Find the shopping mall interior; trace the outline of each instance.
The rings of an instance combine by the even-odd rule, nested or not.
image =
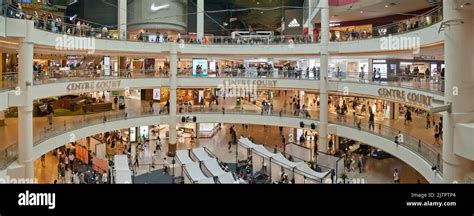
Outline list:
[[[149,0],[131,1],[1,0],[0,35],[0,181],[44,184],[433,184],[474,183],[474,55],[474,0],[247,0]]]

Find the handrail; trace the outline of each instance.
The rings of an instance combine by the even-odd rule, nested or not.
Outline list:
[[[52,76],[37,76],[34,81],[34,85],[39,85],[53,83],[59,83],[79,81],[95,80],[124,79],[164,78],[169,78],[169,73],[166,71],[159,72],[159,70],[151,69],[143,69],[129,70],[123,69],[112,71],[110,71],[110,75],[105,76],[104,70],[97,70],[91,69],[89,70],[73,70],[65,72],[63,70],[61,75],[53,72]]]
[[[107,116],[106,120],[98,118],[83,120],[82,119],[74,122],[74,127],[68,127],[67,125],[63,127],[59,126],[59,128],[50,132],[40,133],[39,137],[35,137],[34,141],[35,146],[55,136],[97,124],[113,121],[127,120],[127,116],[122,113],[116,113],[103,116]],[[441,154],[437,152],[427,144],[407,134],[404,134],[404,142],[399,144],[418,155],[438,170],[439,173],[442,174],[442,164],[440,158],[439,160]],[[389,140],[393,140],[399,133],[399,130],[393,129],[389,127],[379,127],[382,128],[373,131],[369,130],[368,123],[360,123],[360,130],[370,133],[377,136],[381,136]],[[207,112],[196,112],[196,114],[220,114],[224,115],[228,114],[251,115],[259,115],[260,112],[247,112],[237,109],[233,110],[220,112],[211,110]],[[276,112],[278,114],[264,114],[260,113],[260,115],[279,117],[289,117],[303,119],[307,119],[303,117],[294,115],[290,111],[283,114]],[[345,126],[354,127],[353,123],[350,123],[338,120],[334,120],[334,116],[331,116],[330,123]],[[156,113],[151,113],[148,111],[142,111],[140,114],[131,116],[128,118],[140,118],[148,116],[156,116]],[[3,158],[5,158],[1,167],[10,162],[16,157],[14,156],[9,158],[4,156]],[[317,118],[308,119],[311,120],[317,121]],[[16,147],[12,147],[14,150]]]
[[[419,139],[412,136],[400,130],[385,126],[379,124],[377,128],[374,123],[374,127],[371,131],[369,123],[363,122],[365,123],[359,122],[356,129],[373,134],[374,135],[380,136],[392,141],[395,141],[395,138],[401,133],[404,137],[404,142],[397,144],[404,147],[418,155],[426,161],[433,167],[436,167],[437,171],[442,174],[442,164],[438,159],[441,153],[428,144],[423,142]],[[329,122],[333,124],[344,126],[354,127],[354,123],[338,119],[331,115]]]
[[[146,33],[140,32],[137,37],[137,41],[153,43],[166,43],[173,42],[183,44],[204,44],[208,45],[217,44],[231,44],[248,45],[263,44],[270,45],[293,44],[302,44],[319,43],[319,38],[312,38],[312,35],[268,36],[260,37],[262,36],[252,35],[248,37],[216,36],[211,36],[199,39],[194,36],[184,35],[171,35]],[[374,27],[371,32],[355,32],[351,31],[343,32],[345,37],[336,39],[335,34],[331,37],[331,41],[347,41],[362,40],[387,36],[390,34],[398,34],[420,29],[436,24],[442,20],[442,11],[439,6],[426,13],[407,19],[395,21],[394,23],[381,26]],[[7,17],[21,19],[33,19],[37,28],[42,26],[42,30],[51,31],[55,33],[65,33],[85,37],[94,37],[103,39],[118,40],[110,34],[110,30],[105,26],[101,29],[88,26],[79,26],[72,24],[66,23],[60,19],[58,21],[46,19],[41,20],[36,15],[28,14],[9,4]],[[418,26],[406,26],[407,20],[418,19]],[[127,32],[127,36],[137,34],[132,32]],[[431,18],[428,20],[422,21],[427,16]],[[150,36],[159,38],[152,40]],[[127,38],[126,41],[134,41]]]
[[[122,69],[114,71],[110,71],[111,76],[105,76],[104,70],[85,69],[87,70],[76,70],[53,72],[49,72],[48,75],[36,76],[34,80],[34,85],[39,85],[53,83],[58,83],[93,80],[124,79],[161,78],[170,78],[169,69],[162,69],[162,71],[155,69],[136,69],[132,70]],[[360,72],[342,72],[338,73],[334,71],[329,73],[328,81],[333,82],[343,82],[362,83],[374,85],[400,87],[427,92],[443,96],[444,79],[439,76],[429,77],[427,81],[415,80],[421,76],[410,75],[406,75],[391,77],[386,81],[379,79],[375,79],[369,75],[374,73]],[[278,69],[277,73],[267,70],[245,69],[231,69],[218,73],[220,76],[212,77],[195,77],[198,78],[205,78],[209,79],[228,78],[265,79],[309,80],[319,81],[319,71],[311,70],[290,70]],[[17,86],[17,81],[0,81],[0,91],[11,90]],[[193,77],[188,69],[183,69],[178,72],[178,78],[189,78]]]

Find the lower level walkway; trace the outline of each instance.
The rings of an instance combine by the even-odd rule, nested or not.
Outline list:
[[[363,173],[358,173],[358,169],[347,173],[349,178],[359,178],[366,183],[393,183],[392,175],[395,168],[399,169],[402,183],[417,183],[418,180],[423,183],[427,181],[411,167],[396,158],[391,158],[380,160],[368,158]],[[184,138],[178,139],[178,150],[206,147],[221,160],[226,163],[230,163],[235,164],[236,158],[236,145],[231,145],[230,151],[227,144],[230,140],[229,130],[231,125],[224,125],[213,138],[205,139],[200,139],[192,143],[190,138]],[[283,152],[283,147],[280,141],[275,142],[275,138],[280,136],[278,127],[260,126],[248,125],[247,129],[241,125],[234,125],[238,136],[251,136],[259,144],[263,144],[272,152],[276,144],[279,152]],[[163,143],[161,152],[159,150],[155,156],[155,168],[151,168],[153,152],[156,148],[156,141],[153,139],[140,155],[139,160],[139,165],[136,169],[137,175],[145,174],[151,171],[163,169],[163,161],[165,157],[170,165],[172,159],[166,156],[167,148],[167,141],[165,138],[165,128],[160,132]],[[35,175],[39,183],[52,183],[58,176],[57,166],[59,160],[50,153],[45,156],[45,166],[43,167],[40,159],[35,161]],[[284,129],[283,134],[288,137],[289,129]],[[243,155],[238,155],[239,160],[245,159]]]

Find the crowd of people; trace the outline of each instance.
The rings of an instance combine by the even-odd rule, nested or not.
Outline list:
[[[113,39],[109,32],[108,28],[103,25],[102,29],[94,28],[91,23],[84,21],[79,20],[73,17],[67,18],[68,17],[56,16],[50,12],[42,11],[38,13],[38,11],[34,11],[29,14],[22,9],[21,4],[15,5],[10,5],[7,10],[7,16],[13,18],[23,19],[30,20],[34,21],[35,28],[44,30],[56,33],[63,33],[76,36],[87,37],[98,37],[104,39]]]
[[[86,162],[81,161],[75,158],[75,146],[79,144],[73,142],[70,148],[65,146],[58,148],[52,152],[54,156],[56,156],[58,163],[58,167],[57,169],[58,175],[57,179],[54,180],[54,184],[60,183],[61,184],[111,184],[109,174],[111,170],[99,170],[93,169],[92,162],[93,153],[90,150],[88,153],[88,161]],[[45,161],[45,154],[41,158],[41,164],[44,168],[46,166]]]

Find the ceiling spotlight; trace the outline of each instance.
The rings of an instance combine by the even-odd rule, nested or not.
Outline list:
[[[361,14],[364,13],[362,10],[360,12]]]
[[[388,8],[390,6],[386,5],[385,4],[385,8]]]
[[[257,5],[261,4],[259,3],[261,2],[257,1]]]
[[[70,21],[73,21],[77,16],[77,14],[73,15],[71,18],[70,16]]]

